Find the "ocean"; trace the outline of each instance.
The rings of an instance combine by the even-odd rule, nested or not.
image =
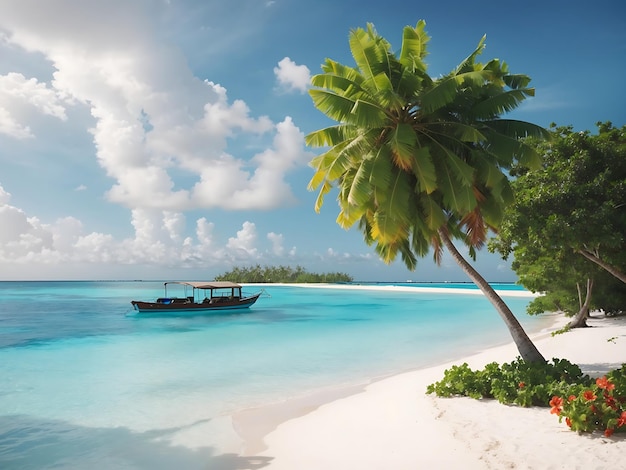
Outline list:
[[[265,294],[249,310],[190,316],[138,316],[131,311],[130,300],[150,300],[163,295],[163,282],[58,282],[0,282],[0,469],[201,469],[230,470],[248,468],[235,457],[240,444],[230,416],[240,411],[298,398],[314,392],[366,384],[382,377],[451,360],[512,340],[494,308],[468,284],[403,284],[403,290],[391,290],[349,289],[264,285]],[[522,290],[514,285],[494,285],[529,333],[544,329],[547,320],[525,314],[530,296],[506,296],[507,290],[518,295]],[[244,293],[258,290],[260,286],[245,286]],[[415,287],[439,288],[426,292]]]

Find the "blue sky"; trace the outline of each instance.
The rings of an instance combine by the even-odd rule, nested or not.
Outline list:
[[[439,268],[427,257],[410,273],[400,262],[384,265],[355,228],[346,232],[335,223],[338,210],[333,193],[318,215],[314,211],[315,194],[306,190],[312,171],[307,164],[317,151],[304,146],[304,135],[329,123],[313,106],[306,90],[311,77],[327,57],[352,65],[348,44],[349,29],[374,24],[378,32],[399,50],[402,28],[424,18],[430,39],[428,62],[431,77],[447,73],[471,52],[484,34],[487,46],[481,60],[499,58],[507,62],[512,72],[530,75],[537,95],[509,116],[547,126],[552,122],[595,131],[595,122],[609,120],[619,126],[626,124],[626,94],[623,83],[626,70],[626,4],[622,1],[531,1],[520,3],[484,1],[433,1],[279,0],[135,0],[1,0],[0,11],[0,279],[209,279],[238,265],[299,265],[312,272],[344,272],[362,281],[466,281],[465,277],[447,256]],[[477,268],[489,281],[514,281],[516,277],[505,262],[484,250],[478,254]]]

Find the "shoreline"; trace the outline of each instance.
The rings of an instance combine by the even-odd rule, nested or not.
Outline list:
[[[467,362],[474,370],[492,362],[510,362],[520,355],[512,342],[456,360],[373,380],[366,384],[340,388],[251,410],[245,410],[232,416],[233,427],[244,443],[241,454],[252,461],[257,457],[266,463],[261,467],[274,470],[311,469],[342,470],[348,468],[370,469],[459,468],[483,469],[500,468],[597,468],[614,465],[626,451],[626,434],[620,432],[612,437],[578,435],[570,430],[545,408],[524,408],[502,405],[492,400],[475,400],[467,398],[442,399],[425,393],[427,385],[441,379],[444,371],[452,365]],[[592,317],[589,321],[590,328],[578,329],[552,337],[551,332],[560,329],[569,319],[559,315],[551,326],[530,336],[546,359],[559,358],[570,360],[591,376],[599,376],[626,363],[626,317]]]
[[[265,287],[278,286],[327,289],[366,290],[401,292],[439,293],[478,295],[484,295],[479,288],[456,288],[436,287],[414,286],[402,286],[390,284],[386,285],[350,284],[322,283],[244,283],[243,286],[256,286]],[[495,290],[501,297],[525,297],[532,298],[542,295],[525,290]],[[470,281],[467,285],[474,285]]]
[[[294,397],[290,397],[280,401],[237,411],[231,415],[234,432],[242,439],[242,454],[247,455],[252,455],[267,449],[264,438],[285,422],[304,416],[327,404],[365,391],[369,386],[395,377],[441,367],[447,368],[454,364],[464,361],[492,350],[513,345],[510,341],[504,341],[457,356],[445,359],[435,360],[431,363],[370,377],[359,382],[351,382],[307,391]],[[563,327],[569,320],[558,314],[544,314],[546,326],[530,335],[533,341],[551,336],[551,332]],[[384,286],[383,290],[389,290],[389,286]]]

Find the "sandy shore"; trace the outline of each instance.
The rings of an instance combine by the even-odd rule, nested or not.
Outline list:
[[[463,398],[444,399],[425,394],[426,386],[442,378],[444,369],[466,361],[472,368],[479,368],[490,362],[510,362],[518,356],[515,345],[509,344],[451,363],[399,375],[379,381],[318,407],[303,408],[303,415],[268,428],[260,448],[248,447],[246,459],[255,468],[278,470],[360,470],[449,469],[594,469],[619,468],[626,452],[626,434],[619,434],[607,439],[600,434],[580,435],[571,431],[545,408],[522,408],[502,405],[494,401]],[[591,327],[552,337],[547,331],[533,338],[545,358],[564,358],[580,365],[584,372],[597,376],[626,363],[626,318],[595,317],[588,321]],[[559,329],[565,322],[562,318],[552,329]]]

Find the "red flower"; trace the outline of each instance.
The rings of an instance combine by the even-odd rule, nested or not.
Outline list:
[[[613,434],[614,430],[613,428],[607,428],[604,433],[605,436],[608,437],[609,437]]]
[[[593,392],[592,390],[588,390],[583,393],[583,398],[587,401],[592,401],[596,399],[597,397]]]
[[[563,406],[563,400],[561,397],[557,396],[552,396],[554,397],[550,400],[549,405],[552,407],[550,411],[551,414],[555,414],[560,415],[562,404]]]
[[[620,426],[626,425],[626,411],[623,411],[621,414],[620,418],[618,418],[617,425],[617,427],[622,427]]]
[[[614,398],[610,396],[606,396],[605,399],[605,401],[606,405],[614,410],[617,410],[617,406]]]
[[[571,401],[569,402],[576,400],[576,396],[575,395],[571,395],[568,397],[568,401]]]
[[[519,382],[518,386],[519,386],[520,389],[523,389],[525,387],[525,383],[523,382]]]
[[[571,428],[572,422],[571,424],[571,419],[568,417],[567,416],[565,421],[567,425],[567,426]]]
[[[609,391],[613,390],[616,386],[608,380],[606,376],[603,376],[603,377],[596,379],[596,385],[601,389],[605,389]]]

